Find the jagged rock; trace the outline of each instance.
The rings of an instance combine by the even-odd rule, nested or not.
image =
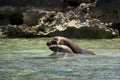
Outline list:
[[[40,31],[40,27],[38,26],[34,26],[30,27],[26,25],[18,25],[20,26],[14,25],[9,25],[8,24],[6,33],[7,37],[35,37],[46,36],[47,34],[48,33],[41,30]]]
[[[71,17],[71,13],[70,16],[68,13],[58,12],[54,12],[50,13],[47,13],[46,15],[39,19],[38,25],[40,25],[43,29],[44,27],[44,31],[46,27],[48,30],[48,31],[52,31],[53,30],[54,31],[56,29],[61,30],[59,31],[66,29],[66,27],[70,26],[79,27],[80,27],[80,20],[76,17],[75,16],[73,13]]]
[[[112,27],[115,31],[117,29],[119,32],[119,36],[120,34],[120,26],[119,28],[120,24],[120,0],[97,0],[96,5],[96,10],[94,10],[91,16],[94,17],[95,17],[103,22],[107,22],[108,23],[112,22],[113,23]]]
[[[18,25],[20,26],[14,25],[8,25],[7,28],[8,26],[7,31],[6,33],[8,37],[30,37],[34,36],[34,32],[35,31],[31,30],[31,28],[26,25]]]
[[[92,38],[96,39],[107,38],[113,38],[118,37],[118,32],[114,30],[113,29],[108,27],[103,24],[98,20],[96,19],[94,19],[90,21],[90,26],[83,26],[79,28],[73,27],[67,27],[67,29],[61,31],[57,30],[53,32],[51,32],[47,35],[50,36],[61,36],[73,38]],[[97,23],[94,23],[95,22]]]
[[[24,25],[18,25],[20,26],[15,25],[11,25],[7,26],[7,31],[6,33],[8,37],[29,37],[46,36],[62,36],[74,38],[96,38],[94,39],[101,38],[113,38],[118,37],[118,32],[117,32],[111,28],[108,27],[103,23],[99,20],[98,19],[94,19],[88,20],[89,25],[87,26],[80,26],[81,23],[80,20],[74,17],[74,19],[72,16],[72,20],[69,19],[71,19],[70,15],[68,18],[65,13],[59,12],[54,12],[50,13],[46,13],[44,17],[43,15],[39,20],[38,25],[29,27],[30,26]]]
[[[39,18],[43,17],[46,13],[47,12],[41,12],[38,10],[27,10],[27,11],[23,13],[23,23],[29,26],[35,25],[39,24],[38,23]]]
[[[72,38],[90,38],[93,39],[91,38],[95,39],[108,38],[114,38],[118,36],[116,33],[117,32],[112,32],[112,30],[108,29],[106,30],[102,28],[101,30],[97,25],[95,26],[91,26],[89,27],[85,26],[78,29],[74,27],[69,27],[65,30],[61,31],[57,30],[54,32],[49,33],[48,36],[62,36]]]
[[[95,5],[97,6],[95,6],[91,8],[90,7],[91,16],[94,18],[96,18],[102,21],[103,22],[109,22],[107,23],[111,22],[116,23],[120,23],[120,0],[97,0]]]
[[[87,13],[88,6],[90,5],[86,4],[83,4],[83,2],[80,6],[79,8],[79,5],[76,9],[65,12],[55,11],[41,11],[34,9],[36,10],[28,10],[24,12],[23,17],[23,23],[24,21],[25,25],[8,25],[6,29],[6,33],[8,37],[29,37],[46,36],[62,36],[74,38],[113,38],[118,36],[118,33],[114,30],[108,27],[103,23],[99,20],[97,19],[93,19],[91,15],[92,14]],[[81,7],[82,4],[83,6],[84,7]]]

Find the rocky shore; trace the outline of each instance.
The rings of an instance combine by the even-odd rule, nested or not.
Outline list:
[[[76,3],[76,5],[70,4],[70,1],[68,0],[69,4],[67,5],[66,5],[65,9],[62,8],[67,2],[65,4],[64,0],[60,3],[62,4],[61,7],[56,10],[56,7],[54,10],[53,8],[49,9],[46,7],[48,9],[41,9],[37,7],[28,8],[21,6],[23,7],[17,7],[17,8],[13,6],[4,6],[4,5],[0,7],[0,18],[1,16],[0,23],[0,35],[7,35],[7,37],[44,37],[61,36],[75,38],[92,38],[96,39],[107,38],[115,38],[119,37],[120,33],[120,28],[118,27],[120,23],[120,14],[119,16],[120,9],[116,3],[116,2],[120,3],[120,1],[117,0],[112,3],[114,1],[110,0],[106,1],[98,0],[96,1],[94,0],[90,2],[85,1],[81,2],[82,0],[79,1],[75,0],[71,0]],[[103,7],[104,7],[109,10],[107,11],[105,11]],[[114,8],[110,9],[110,7],[116,5]],[[108,12],[113,12],[110,14],[108,14]],[[105,4],[108,3],[109,5]],[[0,3],[1,5],[1,1]]]

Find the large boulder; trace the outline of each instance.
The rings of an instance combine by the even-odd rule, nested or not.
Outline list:
[[[93,39],[94,37],[94,39],[109,38],[114,38],[118,37],[118,32],[110,28],[105,26],[106,25],[98,25],[84,26],[79,28],[73,27],[75,26],[71,27],[70,26],[65,29],[59,30],[61,29],[56,29],[49,31],[45,30],[47,31],[41,29],[41,26],[35,26],[29,27],[26,25],[18,25],[20,26],[12,25],[8,25],[10,26],[6,26],[8,27],[6,33],[8,37],[43,37],[47,36],[51,37],[58,36],[62,36],[72,38],[89,38]]]
[[[73,38],[85,38],[89,39],[87,38],[91,39],[95,39],[108,38],[114,38],[118,37],[118,32],[113,30],[112,28],[107,27],[104,25],[93,25],[89,26],[84,26],[79,28],[73,27],[66,27],[68,28],[62,31],[57,30],[53,32],[51,32],[47,35],[50,36],[61,36]]]

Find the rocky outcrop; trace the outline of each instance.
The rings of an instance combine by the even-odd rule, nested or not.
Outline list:
[[[51,32],[55,32],[53,31],[57,30],[61,31],[64,30],[69,26],[73,26],[77,28],[80,27],[80,21],[77,17],[73,17],[76,15],[71,12],[71,11],[67,13],[59,12],[51,11],[53,12],[43,12],[33,11],[29,11],[30,13],[27,13],[28,16],[23,19],[25,19],[24,22],[25,20],[24,24],[26,21],[26,24],[17,26],[18,25],[8,25],[7,27],[7,31],[6,33],[8,37],[30,37],[45,36],[49,36],[48,34]],[[36,23],[35,25],[27,26],[32,23]],[[37,16],[39,15],[39,19],[33,17]],[[32,14],[30,14],[31,12]],[[30,16],[31,15],[33,16]],[[36,20],[33,20],[34,19]]]
[[[120,24],[120,5],[119,7],[120,3],[120,0],[96,0],[96,3],[95,4],[90,6],[90,12],[91,18],[96,18],[100,20],[105,23],[112,23],[111,29],[112,27],[114,30],[118,30],[119,32],[119,36],[120,34],[120,26],[119,28]]]
[[[93,21],[92,19],[90,23],[92,24],[89,26],[83,26],[79,28],[73,27],[66,27],[68,28],[62,31],[57,30],[48,34],[50,36],[59,36],[57,35],[61,36],[73,38],[90,38],[88,39],[93,38],[94,39],[109,38],[113,38],[118,37],[118,31],[113,30],[113,29],[106,26],[99,21],[99,23],[95,18]],[[97,23],[93,23],[96,21],[97,21]]]
[[[76,16],[73,13],[69,12],[69,14],[65,13],[67,14],[60,12],[50,12],[52,13],[47,13],[39,19],[38,24],[39,25],[31,26],[32,27],[25,25],[18,25],[20,26],[14,25],[8,25],[7,27],[7,31],[6,33],[8,37],[34,37],[32,36],[37,37],[41,37],[50,36],[48,37],[61,36],[75,38],[92,38],[96,39],[103,38],[113,38],[118,37],[118,32],[114,30],[113,29],[108,27],[103,23],[99,20],[97,19],[88,20],[89,24],[90,25],[81,25],[83,26],[79,25],[82,24],[78,18],[71,16],[69,15],[73,15]]]
[[[95,6],[94,7],[90,7],[92,8],[90,9],[92,18],[96,18],[102,21],[102,22],[106,22],[110,23],[108,22],[116,23],[120,23],[120,0],[97,0]]]
[[[117,30],[119,30],[120,28],[118,27],[119,25],[119,9],[118,5],[119,1],[118,0],[116,1],[109,0],[105,1],[101,0],[56,0],[54,2],[50,0],[39,0],[35,1],[31,0],[29,2],[26,0],[21,0],[21,2],[14,0],[3,0],[1,1],[0,2],[0,12],[0,25],[5,26],[7,26],[5,28],[1,27],[0,28],[0,34],[7,34],[8,37],[34,37],[51,36],[55,36],[59,35],[67,37],[82,38],[113,38],[118,36],[118,34]],[[53,7],[57,5],[57,9],[53,8]],[[63,6],[65,6],[65,7],[63,10]],[[117,28],[116,26],[115,24],[117,24]],[[53,11],[49,10],[52,9]],[[7,6],[4,5],[7,4]],[[113,6],[113,8],[110,7]],[[81,3],[80,5],[78,4]],[[113,5],[112,3],[113,1]],[[112,22],[112,26],[111,24]]]
[[[103,22],[107,22],[120,23],[120,6],[119,8],[120,1],[118,0],[35,0],[37,1],[31,0],[17,0],[19,1],[13,0],[1,0],[0,3],[0,18],[1,16],[0,20],[1,24],[0,22],[1,26],[3,24],[7,24],[15,22],[11,20],[15,19],[14,20],[16,19],[16,21],[17,22],[13,23],[17,25],[22,24],[22,20],[25,15],[21,15],[25,12],[25,14],[27,10],[41,9],[48,10],[58,10],[56,11],[60,10],[60,11],[64,10],[66,11],[67,6],[73,6],[71,7],[75,6],[76,7],[80,5],[78,4],[84,3],[88,4],[87,7],[89,4],[89,11],[92,18],[96,18],[101,20]],[[84,5],[81,7],[86,8],[88,8]],[[85,11],[85,10],[86,9],[82,10]],[[56,8],[58,9],[55,9]],[[18,22],[20,23],[17,23]]]

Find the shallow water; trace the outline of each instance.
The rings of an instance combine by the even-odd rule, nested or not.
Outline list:
[[[81,55],[76,55],[70,56],[66,54],[64,57],[51,57],[47,56],[49,55],[53,52],[51,51],[50,51],[46,45],[46,42],[51,38],[43,38],[23,39],[15,38],[13,39],[5,38],[1,38],[0,41],[0,80],[120,80],[120,39],[106,39],[90,40],[72,39],[78,46],[94,51],[96,54],[95,56]]]

